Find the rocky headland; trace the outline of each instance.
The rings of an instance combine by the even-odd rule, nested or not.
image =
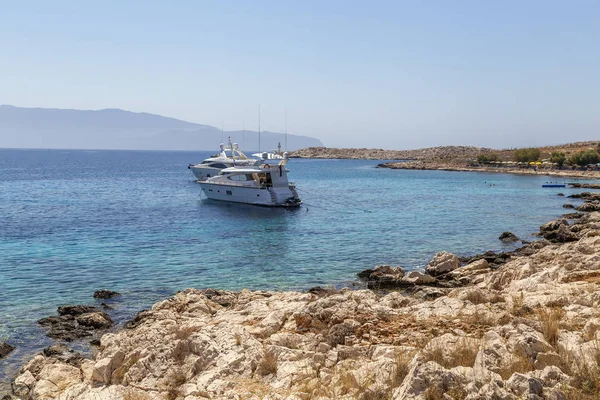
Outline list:
[[[50,347],[23,366],[13,383],[14,395],[27,399],[280,399],[295,400],[318,399],[599,399],[600,384],[600,211],[583,212],[586,204],[599,205],[600,195],[587,192],[576,196],[584,200],[581,211],[541,226],[538,240],[509,253],[488,253],[461,259],[451,253],[439,252],[424,271],[405,272],[401,267],[382,265],[359,273],[371,289],[361,290],[318,288],[305,292],[228,291],[187,289],[139,314],[119,332],[103,334],[96,357],[85,358],[64,346]],[[84,309],[73,315],[74,319],[92,312],[101,317],[101,311]],[[512,234],[503,232],[501,240],[518,241]],[[84,326],[93,318],[80,318]]]
[[[298,150],[290,153],[290,157],[295,158],[345,159],[362,159],[385,160],[425,160],[429,159],[448,160],[470,160],[477,157],[479,153],[491,153],[493,149],[470,146],[441,146],[429,148],[413,150],[390,150],[378,149],[356,148],[341,148],[311,147]]]
[[[600,179],[600,171],[595,170],[589,171],[585,169],[560,168],[550,165],[537,166],[533,167],[509,164],[505,162],[514,160],[515,149],[495,149],[471,146],[441,146],[428,148],[409,150],[393,150],[358,148],[341,148],[311,147],[291,152],[290,156],[298,158],[396,160],[377,165],[381,168],[423,170],[436,170],[470,172],[482,172],[520,174],[545,175],[562,178]],[[584,150],[596,148],[598,142],[577,142],[563,145],[540,147],[541,156],[549,158],[552,152],[563,152],[568,155]],[[495,154],[500,162],[492,164],[480,164],[476,162],[478,156]]]

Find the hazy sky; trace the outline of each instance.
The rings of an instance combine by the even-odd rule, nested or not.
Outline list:
[[[505,147],[600,139],[600,1],[295,1],[14,1],[0,1],[0,103],[21,106],[90,109],[117,108],[163,115],[230,129],[257,128],[257,104],[261,105],[262,129],[283,131],[286,107],[289,132],[317,137],[330,147],[412,148],[448,144]]]

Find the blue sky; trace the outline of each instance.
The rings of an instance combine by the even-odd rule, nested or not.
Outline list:
[[[0,103],[20,106],[88,109],[119,108],[140,112],[149,112],[229,129],[256,128],[258,103],[261,107],[261,128],[282,131],[287,108],[288,131],[320,138],[329,147],[371,147],[397,149],[451,144],[502,147],[552,144],[600,138],[600,1],[392,1],[299,1],[126,1],[23,1],[0,1]]]

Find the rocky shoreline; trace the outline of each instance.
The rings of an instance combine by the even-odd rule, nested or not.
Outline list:
[[[538,240],[509,253],[486,253],[463,260],[445,251],[436,255],[423,273],[384,265],[359,273],[371,289],[361,290],[318,288],[306,292],[227,291],[187,289],[139,314],[119,332],[103,334],[97,355],[91,360],[63,346],[51,346],[22,367],[12,386],[15,395],[25,399],[294,399],[597,399],[600,391],[600,194],[587,193],[571,196],[584,200],[579,211],[541,226]],[[101,310],[64,308],[67,322],[75,321],[77,327],[94,325],[102,328],[108,324]],[[505,232],[501,240],[519,240]]]
[[[543,175],[561,178],[594,179],[600,179],[600,171],[575,170],[566,168],[560,169],[547,166],[532,168],[518,168],[509,164],[488,164],[478,165],[475,160],[481,155],[488,155],[495,154],[505,161],[513,160],[514,150],[500,150],[471,146],[439,146],[429,148],[409,150],[393,150],[358,148],[340,148],[312,147],[290,152],[291,158],[340,159],[395,160],[377,165],[381,168],[421,170],[436,170],[466,172],[478,172],[501,173],[531,175]],[[597,142],[580,142],[557,146],[550,146],[539,149],[549,157],[549,153],[553,151],[560,151],[571,152],[596,146]]]
[[[600,179],[600,171],[574,170],[569,169],[519,168],[499,166],[478,166],[458,165],[454,163],[441,162],[437,161],[420,161],[398,162],[390,162],[378,164],[378,168],[400,169],[407,170],[434,170],[464,172],[479,172],[527,175],[541,175],[560,178],[593,179]],[[596,188],[593,186],[579,183],[577,187],[584,188]]]
[[[356,148],[341,148],[311,147],[298,150],[290,153],[290,157],[295,158],[339,159],[360,159],[383,160],[428,160],[432,159],[445,160],[459,160],[463,161],[475,159],[479,153],[491,153],[493,149],[470,146],[441,146],[422,149],[410,150],[390,150],[378,149]]]

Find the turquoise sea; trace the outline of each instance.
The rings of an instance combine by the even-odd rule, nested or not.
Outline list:
[[[556,196],[560,190],[568,194],[569,189],[541,189],[549,177],[433,171],[390,170],[374,168],[380,161],[290,159],[290,179],[296,183],[305,206],[293,211],[214,202],[204,198],[186,165],[203,160],[214,152],[39,150],[0,150],[0,340],[7,340],[18,349],[0,363],[0,381],[7,382],[23,357],[51,343],[36,322],[39,318],[55,314],[58,305],[79,303],[94,304],[93,291],[104,288],[121,292],[112,315],[120,321],[181,289],[192,288],[303,290],[319,285],[346,286],[356,282],[356,272],[382,263],[422,269],[436,252],[444,250],[463,255],[513,248],[498,241],[499,234],[508,230],[529,241],[540,225],[562,214],[566,198]]]

